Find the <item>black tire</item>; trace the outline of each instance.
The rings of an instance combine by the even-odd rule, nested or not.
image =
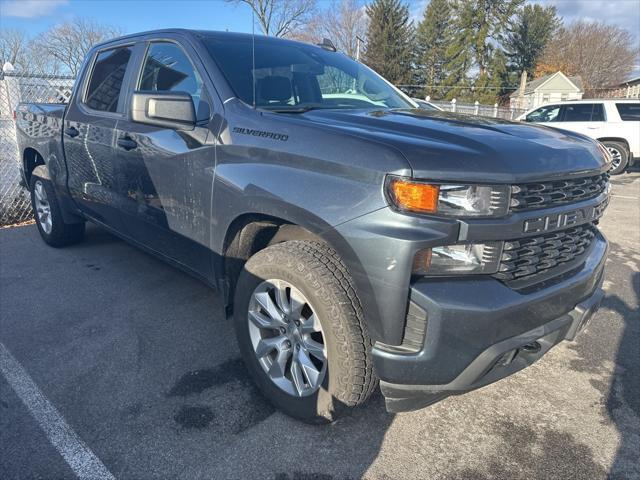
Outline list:
[[[620,161],[618,165],[611,169],[609,173],[613,175],[621,174],[626,170],[629,160],[629,152],[628,148],[624,143],[612,141],[604,141],[603,144],[611,153],[618,152],[620,155]]]
[[[300,241],[290,241],[271,246],[257,253],[246,262],[237,282],[234,309],[235,328],[242,356],[253,379],[268,399],[284,413],[309,423],[325,423],[335,420],[340,413],[365,402],[377,386],[377,378],[373,371],[371,352],[371,341],[364,324],[362,308],[347,269],[334,250],[320,242]],[[304,397],[294,396],[279,388],[264,371],[257,358],[250,340],[248,314],[249,304],[254,290],[266,279],[283,280],[293,285],[309,300],[320,322],[327,351],[327,370],[321,385],[314,394]]]
[[[85,221],[70,224],[64,222],[63,218],[57,198],[51,182],[36,176],[32,176],[30,183],[31,200],[35,221],[40,234],[44,241],[49,245],[55,247],[61,247],[80,242],[84,238],[85,226]],[[49,207],[49,213],[51,221],[50,228],[42,224],[41,216],[38,213],[36,195],[36,189],[39,185],[44,190]]]

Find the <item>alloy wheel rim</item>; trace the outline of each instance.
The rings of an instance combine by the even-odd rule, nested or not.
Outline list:
[[[261,282],[251,295],[248,313],[248,322],[250,339],[259,364],[272,382],[285,392],[296,397],[303,397],[314,394],[322,384],[327,371],[327,353],[322,328],[316,314],[309,301],[295,286],[283,280],[272,279]]]
[[[39,223],[45,233],[50,234],[52,230],[51,208],[44,186],[39,179],[35,184],[34,192],[36,212]]]
[[[612,165],[611,170],[615,170],[621,164],[622,158],[621,152],[617,149],[613,147],[607,147],[607,149],[610,153],[612,157]]]

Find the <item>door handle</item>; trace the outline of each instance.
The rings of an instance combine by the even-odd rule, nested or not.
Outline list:
[[[79,133],[80,133],[78,129],[74,127],[68,127],[64,129],[64,133],[68,136],[73,138],[79,135]]]
[[[132,139],[127,137],[122,137],[124,138],[119,138],[117,141],[118,146],[128,151],[136,148],[137,147],[137,143],[136,141]]]

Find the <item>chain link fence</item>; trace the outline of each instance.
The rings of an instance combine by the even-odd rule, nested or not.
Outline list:
[[[74,78],[65,76],[39,76],[13,72],[7,73],[0,72],[0,227],[15,224],[32,219],[32,212],[28,193],[25,188],[20,185],[21,178],[19,168],[22,159],[17,146],[14,112],[19,102],[63,103],[67,102],[70,96]]]

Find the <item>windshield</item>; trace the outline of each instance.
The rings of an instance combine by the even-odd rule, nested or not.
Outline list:
[[[328,51],[313,45],[259,36],[255,36],[255,70],[253,64],[252,40],[250,36],[234,36],[229,38],[219,37],[207,37],[203,40],[209,52],[218,65],[237,97],[250,105],[254,105],[254,86],[255,90],[255,103],[257,107],[279,111],[301,112],[314,108],[352,109],[373,108],[413,108],[410,102],[372,70],[340,53]]]

